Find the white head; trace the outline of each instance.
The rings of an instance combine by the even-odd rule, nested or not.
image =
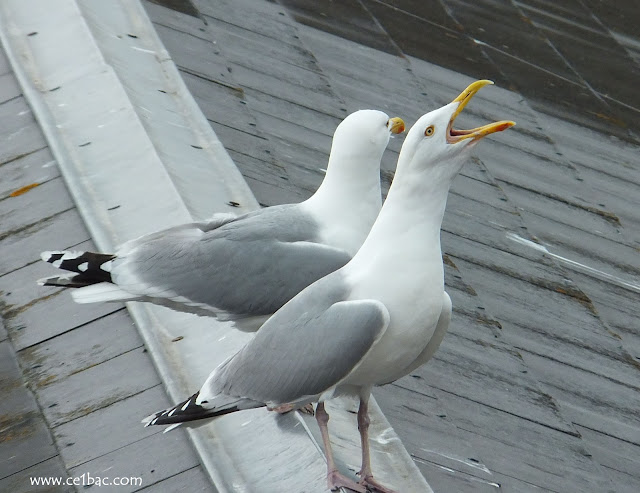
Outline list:
[[[484,137],[490,134],[502,131],[516,124],[511,121],[502,121],[467,130],[458,130],[453,128],[453,124],[456,118],[480,88],[493,83],[487,80],[480,80],[471,84],[452,102],[445,106],[426,114],[419,118],[408,133],[402,148],[398,164],[398,172],[411,172],[420,174],[428,171],[430,180],[452,180],[462,168],[471,148]]]
[[[363,173],[370,173],[369,168],[379,169],[382,156],[392,134],[399,134],[403,132],[405,127],[403,120],[397,117],[391,118],[382,111],[372,110],[359,110],[349,115],[339,124],[334,133],[330,158],[327,172],[337,171],[343,176],[349,176],[356,178]],[[340,169],[334,170],[330,169],[333,167]]]
[[[387,114],[377,110],[359,110],[346,117],[338,126],[333,135],[333,142],[330,152],[348,150],[353,156],[369,155],[374,156],[381,155],[387,147],[391,134],[398,134],[404,132],[404,123],[401,118],[390,118]]]
[[[321,241],[344,249],[353,254],[358,250],[376,219],[381,207],[380,164],[391,134],[397,134],[404,131],[404,122],[399,118],[389,118],[384,112],[372,110],[362,110],[349,115],[340,124],[335,131],[326,175],[319,189],[301,206],[312,214],[321,225]]]
[[[402,133],[405,127],[403,120],[397,117],[390,118],[383,112],[375,110],[360,110],[349,115],[339,124],[334,133],[330,157],[323,182],[312,198],[311,204],[327,205],[331,202],[340,207],[352,207],[360,202],[365,202],[378,209],[373,212],[375,219],[381,203],[380,190],[380,163],[391,135]]]

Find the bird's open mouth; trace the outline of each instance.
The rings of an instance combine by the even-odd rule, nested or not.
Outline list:
[[[446,139],[447,143],[452,144],[459,142],[466,139],[472,139],[477,140],[490,134],[504,130],[514,125],[514,121],[501,121],[492,123],[479,127],[467,130],[462,130],[454,129],[453,125],[456,118],[476,93],[483,87],[494,83],[489,80],[478,80],[467,87],[453,102],[459,102],[458,106],[451,118],[447,127]]]

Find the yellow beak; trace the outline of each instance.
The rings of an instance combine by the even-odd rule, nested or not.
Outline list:
[[[469,85],[457,98],[452,101],[459,103],[448,124],[446,137],[447,143],[452,144],[459,142],[465,139],[473,139],[477,140],[493,133],[505,130],[516,123],[512,121],[501,121],[489,124],[468,130],[459,130],[453,129],[453,124],[456,118],[462,111],[472,98],[482,87],[494,84],[489,80],[479,80]]]
[[[399,134],[405,131],[405,124],[403,120],[401,118],[397,117],[393,117],[388,120],[387,125],[391,133],[395,134]]]

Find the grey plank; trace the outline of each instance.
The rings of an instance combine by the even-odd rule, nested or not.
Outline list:
[[[73,204],[61,178],[57,177],[43,183],[27,192],[17,196],[9,196],[0,201],[0,219],[2,223],[0,237],[15,233],[28,226],[32,226],[46,218],[50,218],[59,213],[71,209]]]
[[[558,156],[553,157],[533,152],[511,145],[504,141],[496,139],[491,145],[478,147],[475,154],[485,165],[493,178],[500,181],[523,186],[555,196],[564,196],[578,203],[586,203],[585,199],[588,195],[588,189],[581,174],[575,166]]]
[[[611,485],[598,464],[592,458],[581,439],[519,418],[505,412],[460,397],[450,392],[436,391],[437,398],[448,410],[448,415],[456,424],[462,436],[474,449],[482,450],[483,462],[490,471],[528,483],[548,491],[561,492],[602,491],[612,492]]]
[[[158,2],[147,0],[143,0],[142,4],[149,17],[155,25],[160,25],[184,32],[205,39],[209,39],[209,35],[207,31],[207,26],[202,18],[184,13],[177,10],[171,5],[162,5]]]
[[[501,185],[508,197],[522,208],[533,214],[543,216],[547,219],[588,232],[595,236],[599,236],[607,238],[613,238],[620,243],[626,243],[625,239],[619,235],[619,221],[616,216],[597,207],[586,206],[570,199],[566,195],[562,196],[548,193],[542,193],[525,185],[502,182]]]
[[[141,490],[147,493],[171,493],[183,489],[187,484],[189,492],[211,492],[215,490],[210,481],[203,471],[201,467],[193,467],[152,485]]]
[[[269,138],[273,145],[275,156],[278,162],[284,165],[292,165],[298,168],[306,168],[313,172],[317,172],[323,178],[330,152],[330,145],[323,150],[310,148],[306,145],[287,140],[275,135],[270,135]],[[322,178],[314,188],[314,192],[320,184]]]
[[[286,0],[282,2],[288,9],[292,17],[297,21],[302,24],[333,33],[343,38],[350,39],[366,46],[370,46],[385,52],[398,53],[399,49],[392,41],[381,24],[371,15],[370,7],[359,1],[346,1],[338,3],[320,4],[310,1]]]
[[[619,339],[609,333],[588,305],[584,305],[578,300],[562,293],[546,289],[542,290],[524,281],[454,258],[465,277],[479,293],[489,313],[496,314],[508,337],[506,341],[520,350],[542,355],[587,371],[591,374],[595,372],[623,385],[636,387],[631,371],[632,367],[619,343]]]
[[[155,434],[78,466],[69,471],[76,475],[87,473],[94,477],[100,477],[141,478],[141,487],[138,481],[132,481],[128,486],[103,486],[100,491],[125,493],[135,491],[143,487],[152,485],[187,470],[191,469],[199,464],[196,454],[188,444],[187,439],[182,431],[177,430],[169,434]],[[167,453],[171,456],[168,461]]]
[[[519,353],[495,340],[493,344],[473,339],[468,339],[450,332],[431,363],[415,371],[413,375],[419,375],[432,387],[450,391],[449,382],[456,381],[455,394],[500,410],[526,420],[569,434],[578,435],[575,429],[562,415],[557,403],[537,385],[536,377],[530,374]],[[421,380],[407,379],[401,385],[418,392],[422,385]],[[465,327],[465,335],[473,338],[474,327]]]
[[[585,440],[589,445],[589,451],[594,454],[594,458],[607,470],[617,492],[627,492],[631,493],[640,489],[640,445],[630,443],[626,441],[615,438],[604,433],[580,426],[576,426]]]
[[[569,67],[563,59],[546,41],[527,17],[520,12],[518,8],[519,2],[513,2],[493,4],[479,4],[454,0],[447,0],[447,4],[451,9],[451,14],[471,31],[476,38],[488,44],[498,47],[513,56],[527,60],[544,60],[544,68],[572,80],[578,80],[579,76]],[[501,25],[505,26],[501,33],[496,32],[495,25]]]
[[[324,113],[315,109],[289,102],[259,91],[250,91],[247,95],[247,103],[252,113],[260,113],[272,116],[307,129],[313,129],[328,136],[332,136],[341,119],[333,115]]]
[[[640,421],[637,410],[640,405],[640,393],[636,387],[630,387],[599,374],[547,357],[530,353],[523,353],[523,357],[528,367],[535,372],[549,394],[553,396],[573,422],[582,426],[640,446]]]
[[[257,135],[253,132],[249,133],[235,128],[222,123],[218,123],[214,121],[210,121],[211,126],[220,139],[225,142],[225,148],[231,151],[240,152],[248,155],[254,158],[268,162],[275,153],[271,142],[265,137],[261,135]]]
[[[255,121],[247,109],[244,92],[215,83],[182,71],[182,77],[189,90],[196,100],[201,110],[208,120],[260,137],[260,132],[256,130]]]
[[[306,86],[281,77],[267,74],[239,65],[233,65],[233,74],[238,83],[244,87],[245,91],[249,88],[274,96],[280,99],[323,112],[341,118],[347,115],[344,103],[338,100],[336,96],[326,84],[319,83],[314,80],[312,86]]]
[[[229,153],[247,181],[258,201],[264,206],[301,202],[305,197],[297,190],[290,185],[288,175],[283,169],[270,162],[263,161],[241,153],[229,150]]]
[[[587,167],[607,175],[613,176],[636,185],[640,185],[640,168],[637,163],[637,152],[638,146],[628,143],[609,135],[600,133],[571,124],[558,119],[553,118],[545,121],[545,125],[549,133],[553,135],[557,146],[564,157],[578,167]]]
[[[0,239],[0,248],[4,252],[0,260],[0,276],[21,268],[31,263],[40,261],[40,253],[46,249],[64,249],[88,240],[89,234],[76,209],[69,210],[61,212],[30,225]]]
[[[481,305],[481,301],[477,299],[477,294],[463,291],[451,287],[450,283],[447,283],[446,289],[454,303],[453,318],[454,322],[450,328],[450,332],[461,337],[466,337],[475,341],[489,345],[494,344],[494,340],[502,338],[502,326],[498,321],[486,314],[485,308]],[[415,376],[420,376],[416,372]]]
[[[524,257],[515,253],[499,249],[494,246],[471,240],[445,232],[443,236],[447,246],[447,253],[456,259],[461,259],[470,263],[480,265],[489,269],[527,282],[544,289],[563,294],[579,300],[584,303],[589,303],[589,298],[568,277],[566,271],[554,263],[549,261],[543,263],[541,259]]]
[[[54,427],[83,416],[160,384],[160,379],[151,361],[142,348],[137,348],[60,380],[41,388],[38,393],[38,397],[48,422]]]
[[[620,47],[608,30],[592,16],[585,16],[579,19],[574,18],[564,19],[555,13],[543,12],[536,8],[531,9],[526,6],[527,2],[521,2],[521,7],[533,21],[534,25],[545,35],[560,54],[573,69],[580,74],[593,90],[610,96],[619,101],[626,101],[631,107],[640,108],[640,100],[632,89],[634,83],[640,79],[640,70]],[[589,53],[593,65],[585,60],[584,52]],[[610,83],[611,79],[619,82],[613,88]]]
[[[348,40],[335,37],[326,33],[300,24],[299,29],[302,38],[317,59],[321,68],[333,82],[338,82],[346,86],[352,83],[368,83],[361,86],[375,93],[386,95],[391,99],[407,99],[428,100],[421,97],[426,95],[417,78],[413,75],[411,65],[406,58],[376,50]]]
[[[468,475],[444,466],[420,459],[414,459],[424,476],[428,481],[433,491],[438,492],[454,491],[457,493],[489,493],[494,492],[502,487],[502,483],[498,483],[496,478],[490,482],[486,482],[477,478],[472,475]],[[525,492],[525,490],[517,490]]]
[[[541,252],[528,248],[516,243],[508,238],[506,233],[514,233],[526,236],[527,229],[523,224],[521,216],[517,211],[511,212],[484,205],[460,195],[451,194],[448,200],[448,204],[443,223],[442,230],[456,237],[461,237],[502,250],[515,253],[525,258],[538,259],[542,257]],[[443,247],[446,252],[450,248],[449,244],[455,238],[443,236]],[[471,218],[474,224],[468,224]]]
[[[26,377],[33,388],[41,389],[113,358],[121,354],[143,347],[143,342],[135,329],[127,312],[122,308],[116,312],[108,315],[49,340],[29,347],[19,352],[19,357]]]
[[[22,94],[22,92],[13,74],[8,73],[0,75],[0,104],[15,98]]]
[[[470,159],[465,164],[459,175],[474,179],[487,184],[498,186],[498,184],[494,176],[490,173],[482,160],[478,157],[477,153],[473,153]],[[504,196],[503,192],[500,191],[499,195]]]
[[[2,142],[0,149],[0,164],[42,148],[46,146],[42,133],[35,123],[34,117],[23,96],[21,96],[8,101],[0,105],[0,120],[3,124],[0,130],[0,142]]]
[[[640,242],[640,200],[636,192],[638,185],[628,180],[612,175],[607,168],[597,169],[576,164],[582,178],[591,191],[589,195],[590,202],[595,206],[611,212],[620,219],[620,230],[624,237],[635,242]],[[610,167],[615,168],[615,164]]]
[[[73,468],[112,452],[116,451],[130,444],[163,431],[152,427],[141,426],[141,420],[156,409],[167,408],[170,402],[162,386],[158,385],[126,398],[74,420],[60,425],[53,429],[54,436],[60,447],[60,452],[68,468]]]
[[[299,43],[297,34],[292,22],[286,15],[286,11],[278,5],[267,2],[255,2],[251,0],[217,0],[213,2],[209,0],[193,0],[196,6],[205,19],[214,18],[273,39],[280,40],[295,45]]]
[[[0,311],[5,320],[6,327],[9,331],[16,349],[20,350],[38,343],[120,309],[122,305],[115,303],[104,303],[84,305],[72,304],[65,301],[71,295],[63,289],[37,286],[35,280],[52,274],[52,267],[42,262],[37,262],[0,277]]]
[[[0,468],[0,479],[6,478],[27,468],[57,456],[57,451],[46,422],[38,414],[36,409],[30,413],[24,412],[19,414],[13,413],[3,416],[2,422],[3,434],[0,452],[3,458]]]
[[[33,395],[26,387],[12,347],[8,341],[0,342],[0,378],[2,394],[0,401],[0,479],[6,478],[58,455],[56,448],[46,423],[39,411],[38,405]]]
[[[399,116],[404,119],[408,129],[418,118],[429,111],[438,108],[429,98],[421,96],[405,98],[397,94],[394,88],[395,84],[401,84],[400,80],[391,82],[388,87],[378,90],[371,88],[367,80],[350,80],[344,81],[331,79],[332,88],[345,102],[349,112],[361,109],[377,109],[385,112],[391,116]]]
[[[309,128],[301,127],[295,124],[279,118],[270,116],[263,113],[255,113],[256,119],[259,126],[268,137],[274,137],[281,142],[287,142],[296,145],[301,148],[305,148],[329,155],[332,141],[332,134],[328,135]]]
[[[281,38],[273,38],[251,30],[207,16],[209,33],[222,45],[225,55],[235,60],[239,59],[254,60],[261,58],[273,59],[305,70],[318,71],[317,61],[311,52],[306,49],[304,45],[298,42],[294,44],[287,42]]]
[[[592,301],[600,317],[619,337],[623,346],[631,353],[636,360],[640,361],[640,328],[637,323],[637,295],[631,291],[602,280],[597,280],[580,273],[572,272],[571,276],[582,288]]]
[[[11,72],[11,68],[8,60],[4,51],[4,49],[0,49],[0,75],[4,75],[9,73]]]
[[[208,40],[161,25],[156,25],[156,30],[166,48],[170,51],[175,63],[180,69],[207,79],[213,81],[234,86],[235,82],[230,76],[225,58],[220,55],[217,47]]]
[[[632,244],[621,243],[622,237],[620,232],[613,237],[606,237],[596,231],[587,231],[579,224],[569,224],[569,220],[560,222],[547,218],[547,214],[533,214],[522,208],[520,213],[526,223],[529,233],[534,236],[553,253],[578,263],[620,279],[633,282],[640,274],[640,270],[637,266],[635,248]]]
[[[328,157],[324,154],[313,157],[304,156],[307,158],[302,160],[300,155],[288,146],[283,146],[279,152],[277,161],[287,167],[287,171],[290,183],[302,194],[307,198],[311,196],[317,189],[320,185],[324,177],[324,173],[321,170],[326,164]]]
[[[497,209],[501,209],[514,214],[514,208],[511,204],[507,204],[503,193],[501,189],[498,185],[474,179],[461,173],[455,180],[450,190],[450,195],[461,195],[468,199],[481,203],[489,205]]]
[[[38,493],[44,491],[51,493],[71,493],[77,490],[72,486],[63,485],[62,483],[66,481],[68,474],[59,456],[56,456],[41,462],[35,465],[0,480],[0,487],[1,491],[27,493]],[[36,486],[31,482],[40,478],[44,479],[55,478],[55,481],[60,481],[60,485],[51,485],[44,490],[42,485]]]
[[[237,51],[237,47],[235,50],[225,50],[225,53],[233,64],[232,73],[241,84],[243,79],[238,76],[238,68],[250,69],[264,76],[280,79],[288,83],[293,87],[302,87],[323,93],[330,93],[330,87],[329,82],[323,74],[317,70],[315,66],[310,69],[291,64],[278,58],[274,58],[266,56],[256,56],[256,53],[248,50]],[[272,49],[277,49],[278,44]]]
[[[27,185],[35,183],[45,183],[59,176],[59,170],[53,157],[48,147],[43,147],[16,157],[9,161],[3,163],[1,168],[3,179],[0,185],[0,198],[4,199],[11,193]]]
[[[378,402],[386,411],[385,415],[402,440],[407,450],[418,464],[430,464],[439,466],[427,478],[431,486],[433,481],[437,482],[440,476],[453,472],[460,476],[465,477],[478,487],[483,483],[491,482],[491,475],[482,462],[482,457],[466,443],[459,439],[459,433],[456,427],[447,417],[447,411],[435,396],[419,393],[404,387],[402,382],[413,377],[406,377],[395,384],[374,389],[374,394]],[[420,421],[421,425],[419,430],[415,429],[415,421]]]

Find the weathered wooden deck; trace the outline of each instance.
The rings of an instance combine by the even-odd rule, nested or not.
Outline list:
[[[340,2],[237,0],[158,1],[144,4],[161,38],[207,118],[263,205],[302,200],[320,183],[332,131],[343,116],[358,108],[373,107],[404,118],[409,125],[426,110],[450,101],[473,78],[491,78],[501,87],[485,88],[459,120],[462,127],[502,118],[515,120],[518,126],[483,143],[452,188],[443,228],[447,289],[454,303],[453,326],[434,359],[412,375],[375,391],[378,402],[435,492],[636,492],[640,490],[640,328],[638,323],[640,222],[639,95],[638,13],[631,2],[617,2],[615,10],[591,0],[556,3],[536,1],[466,2],[347,0]],[[182,432],[165,435],[139,426],[140,417],[169,403],[158,377],[125,310],[117,305],[78,306],[53,289],[38,288],[33,281],[51,271],[36,261],[43,248],[85,246],[91,241],[56,169],[54,161],[5,60],[0,59],[0,214],[0,286],[4,329],[0,330],[3,399],[0,404],[0,490],[29,491],[27,477],[83,473],[143,476],[143,488],[156,491],[213,490]],[[394,139],[385,157],[383,176],[389,183],[402,140]],[[42,185],[12,198],[11,192],[34,181]],[[550,254],[536,249],[522,239],[545,244]]]

